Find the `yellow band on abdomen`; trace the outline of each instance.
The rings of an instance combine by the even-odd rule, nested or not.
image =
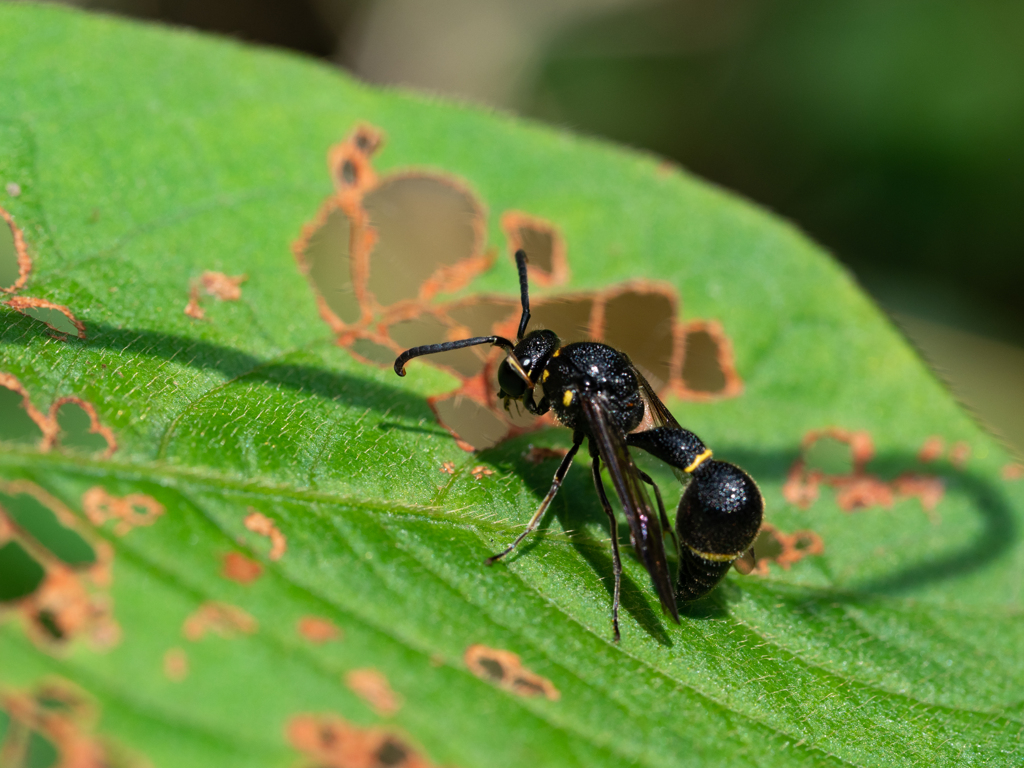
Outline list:
[[[691,464],[684,469],[684,472],[691,473],[697,468],[706,460],[712,456],[712,450],[707,448],[704,452],[697,456]]]

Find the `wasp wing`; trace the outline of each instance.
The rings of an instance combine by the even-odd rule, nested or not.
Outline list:
[[[657,395],[654,389],[638,368],[631,363],[631,367],[638,380],[641,396],[645,403],[652,420],[654,427],[660,427],[681,428],[681,426]]]
[[[660,399],[651,385],[636,366],[632,364],[632,369],[638,380],[641,396],[645,403],[646,411],[650,416],[653,428],[664,427],[675,429],[683,429],[679,423]],[[672,472],[684,486],[691,480],[684,471],[677,467],[672,467]]]
[[[653,510],[628,449],[624,432],[616,425],[609,412],[607,401],[601,394],[579,393],[580,405],[589,427],[590,437],[607,468],[629,525],[634,548],[651,577],[663,608],[678,622],[679,616],[665,551],[662,531],[657,515]]]

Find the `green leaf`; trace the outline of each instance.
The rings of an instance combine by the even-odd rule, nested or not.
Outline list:
[[[157,766],[343,764],[340,750],[315,739],[339,734],[347,748],[376,750],[378,764],[413,764],[406,749],[437,765],[1012,765],[1024,758],[1024,654],[1021,649],[1024,486],[1005,451],[966,415],[843,270],[791,226],[650,157],[477,109],[364,86],[327,67],[282,54],[48,6],[0,6],[0,205],[23,235],[34,264],[29,278],[2,307],[0,453],[0,737],[19,760],[51,762],[75,734],[117,766],[146,759]],[[527,461],[527,445],[567,447],[569,432],[550,427],[468,455],[435,420],[426,399],[452,390],[453,376],[420,363],[402,380],[339,346],[290,250],[334,190],[326,153],[361,123],[380,127],[387,139],[372,161],[378,175],[414,167],[460,181],[488,210],[483,237],[498,257],[456,296],[491,294],[515,303],[517,282],[500,216],[518,209],[552,222],[565,242],[571,281],[535,291],[540,298],[643,279],[667,283],[681,298],[680,318],[717,320],[731,343],[743,389],[738,397],[668,404],[720,457],[743,465],[760,483],[775,534],[762,543],[768,575],[731,576],[676,625],[662,615],[646,574],[633,556],[625,557],[621,644],[610,641],[611,563],[607,528],[584,460],[572,469],[542,530],[505,562],[486,569],[482,560],[516,536],[546,490],[556,463]],[[518,655],[541,696],[527,696],[472,674],[466,652],[478,644]],[[202,297],[205,321],[184,315],[190,285],[206,270],[249,276],[238,302]],[[64,306],[86,328],[83,341],[68,317],[48,327],[14,299]],[[369,668],[383,675],[397,699],[375,698],[351,674]],[[644,462],[673,504],[681,490],[669,471]],[[923,462],[918,451],[934,435],[940,458]],[[283,555],[267,534],[267,521],[283,536]]]

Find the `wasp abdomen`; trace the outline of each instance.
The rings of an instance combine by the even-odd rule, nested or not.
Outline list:
[[[708,560],[684,545],[680,556],[679,571],[677,585],[677,598],[682,602],[694,601],[707,595],[724,577],[733,563],[732,559],[721,561]]]
[[[720,582],[734,561],[751,547],[761,526],[764,506],[763,499],[757,485],[747,473],[732,464],[708,459],[696,468],[679,504],[676,521],[676,531],[681,543],[680,564],[677,585],[677,596],[682,601],[692,601],[704,596]]]

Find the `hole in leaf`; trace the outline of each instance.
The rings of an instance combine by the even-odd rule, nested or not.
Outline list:
[[[603,338],[605,343],[626,353],[648,378],[656,390],[662,390],[669,382],[675,342],[674,333],[676,310],[675,300],[666,293],[658,291],[644,291],[633,289],[610,296],[604,307]],[[724,376],[716,390],[724,388]]]
[[[33,730],[29,737],[23,765],[27,768],[51,768],[56,765],[60,756],[58,749],[52,742]]]
[[[528,257],[531,280],[540,285],[554,285],[564,283],[568,278],[568,267],[564,242],[554,225],[541,219],[515,211],[510,211],[501,216],[501,225],[508,239],[510,254],[514,257],[515,252],[520,248],[524,250]]]
[[[43,608],[36,613],[34,617],[35,622],[43,631],[49,640],[57,642],[64,640],[66,636],[65,630],[61,627],[57,616],[53,611]]]
[[[518,321],[519,303],[513,300],[496,297],[492,297],[484,300],[473,299],[448,307],[446,313],[453,322],[466,329],[468,337],[492,335],[497,327],[503,324],[514,323]],[[514,326],[511,332],[515,332]]]
[[[301,258],[321,299],[329,310],[341,323],[354,324],[361,318],[361,311],[352,281],[350,265],[351,227],[350,221],[343,211],[336,207],[332,207],[323,222],[300,248]]]
[[[591,318],[594,302],[591,296],[568,296],[546,299],[537,303],[536,307],[531,307],[531,329],[544,328],[554,331],[564,343],[591,339]]]
[[[480,658],[478,664],[487,677],[496,682],[503,680],[505,676],[505,672],[504,668],[499,661],[491,658]]]
[[[397,766],[402,764],[406,759],[408,755],[407,749],[400,743],[391,738],[385,740],[377,751],[376,756],[378,763],[382,766]]]
[[[0,224],[0,289],[7,291],[14,291],[21,275],[21,266],[19,262],[16,238],[16,230],[12,222],[4,215],[3,220]]]
[[[45,570],[18,542],[10,541],[0,547],[0,603],[22,599],[33,593],[42,582],[45,575]]]
[[[816,470],[830,476],[839,476],[848,475],[854,471],[854,462],[851,447],[849,443],[831,436],[825,435],[814,441],[804,452],[805,467],[810,470]]]
[[[425,283],[443,267],[451,267],[478,254],[483,240],[483,221],[481,208],[469,194],[449,183],[436,178],[409,175],[397,177],[384,181],[363,199],[364,208],[377,235],[369,266],[369,288],[380,304],[386,306],[402,300],[414,299],[421,295]]]
[[[23,493],[12,495],[0,493],[0,503],[13,523],[32,537],[62,562],[71,567],[86,567],[94,564],[98,561],[95,551],[79,534],[62,524],[55,513],[32,495]]]
[[[358,178],[355,164],[351,159],[347,159],[342,163],[341,172],[342,181],[348,185],[354,185]]]
[[[760,531],[753,545],[755,556],[757,561],[764,560],[775,560],[783,553],[783,547],[779,540],[772,534],[771,530],[765,528]]]
[[[726,386],[726,377],[720,362],[720,350],[718,340],[707,330],[691,330],[686,333],[682,372],[682,378],[687,389],[699,393],[716,394],[722,392]]]
[[[552,232],[523,226],[519,228],[517,232],[521,248],[525,250],[528,256],[531,267],[540,272],[552,273],[553,267],[553,251],[554,241]]]
[[[384,367],[388,367],[392,366],[397,355],[395,351],[390,348],[364,338],[358,338],[350,344],[348,348],[355,354],[367,361]]]
[[[431,405],[439,421],[461,441],[475,449],[480,450],[494,446],[508,434],[508,425],[492,411],[474,400],[459,393],[454,393],[431,401]]]
[[[24,397],[21,393],[0,385],[0,441],[6,441],[20,443],[38,443],[43,434],[39,426],[31,417],[24,407]]]
[[[105,450],[109,447],[105,438],[97,432],[93,431],[93,421],[86,409],[76,402],[70,401],[60,405],[56,413],[57,424],[60,429],[60,442],[63,447],[90,452]]]
[[[79,336],[79,330],[65,313],[53,307],[45,306],[35,306],[26,304],[14,307],[24,314],[44,323],[58,333],[69,335]]]

